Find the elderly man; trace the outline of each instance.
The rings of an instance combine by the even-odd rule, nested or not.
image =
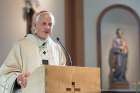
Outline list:
[[[46,11],[42,11],[40,12],[35,14],[33,18],[32,29],[32,34],[28,34],[25,38],[22,39],[14,45],[5,61],[1,67],[0,70],[0,93],[11,93],[15,87],[19,89],[24,88],[27,86],[28,80],[27,80],[30,75],[37,67],[41,66],[42,62],[46,62],[50,65],[65,65],[66,63],[66,59],[64,54],[60,46],[56,43],[50,38],[50,35],[52,32],[53,27],[55,22],[54,17],[50,12]],[[22,93],[22,91],[19,92]]]

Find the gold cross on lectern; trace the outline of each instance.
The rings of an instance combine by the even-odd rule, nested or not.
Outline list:
[[[66,88],[66,91],[71,91],[72,93],[79,92],[80,92],[80,88],[76,88],[75,86],[75,82],[72,82],[72,88]]]

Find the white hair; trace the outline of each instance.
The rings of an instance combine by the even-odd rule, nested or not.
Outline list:
[[[37,33],[35,32],[36,28],[35,30],[35,24],[39,21],[41,16],[45,14],[49,14],[52,20],[52,29],[55,24],[55,20],[54,16],[51,12],[45,11],[41,11],[39,12],[34,14],[32,22],[32,33]]]
[[[35,22],[38,22],[41,16],[45,14],[49,14],[52,20],[52,25],[55,25],[55,20],[54,15],[50,12],[46,11],[44,12],[40,12],[35,18]]]

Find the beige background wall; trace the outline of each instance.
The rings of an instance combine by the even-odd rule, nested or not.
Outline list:
[[[24,36],[25,34],[25,27],[26,25],[22,17],[22,9],[24,6],[24,4],[22,0],[0,0],[0,64],[2,63],[7,55],[13,44],[15,42],[20,38]]]

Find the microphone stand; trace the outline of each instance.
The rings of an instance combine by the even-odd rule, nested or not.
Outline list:
[[[70,55],[66,48],[65,48],[61,42],[60,41],[58,36],[56,39],[59,44],[63,49],[65,52],[65,54],[69,60],[69,63],[71,67],[72,65],[72,60]]]

